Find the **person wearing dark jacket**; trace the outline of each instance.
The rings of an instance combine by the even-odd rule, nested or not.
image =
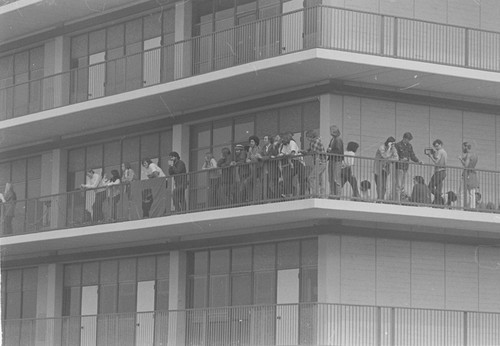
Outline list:
[[[399,160],[396,164],[396,184],[394,194],[394,198],[396,201],[400,201],[403,194],[405,194],[405,190],[404,188],[410,160],[416,163],[422,164],[422,162],[417,158],[415,154],[412,146],[410,142],[413,138],[412,134],[410,132],[406,132],[403,136],[402,140],[394,145],[396,149],[398,154],[398,160]]]
[[[415,186],[414,184],[413,188],[410,201],[412,202],[426,204],[431,204],[431,194],[429,189],[425,183],[424,177],[420,176],[416,176],[415,175],[414,180]]]
[[[186,211],[186,204],[185,191],[187,187],[187,178],[186,174],[187,172],[185,164],[180,158],[179,154],[174,151],[169,154],[169,175],[173,177],[175,185],[173,191],[173,198],[172,196],[174,207],[176,212]]]

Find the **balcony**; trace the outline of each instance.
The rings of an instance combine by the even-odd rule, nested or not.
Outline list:
[[[121,232],[120,241],[133,243],[148,240],[155,243],[160,239],[207,236],[212,232],[226,232],[233,235],[243,232],[246,223],[253,225],[247,232],[254,233],[260,228],[298,227],[305,222],[337,222],[370,228],[372,233],[376,228],[444,235],[489,239],[499,237],[500,171],[475,170],[480,183],[481,199],[473,206],[464,194],[463,168],[446,167],[446,175],[441,188],[443,199],[413,193],[413,177],[422,176],[427,184],[434,172],[434,165],[409,164],[404,195],[396,196],[394,163],[387,162],[390,169],[383,197],[377,197],[377,187],[373,179],[374,158],[355,157],[352,173],[357,182],[351,180],[356,190],[347,181],[337,196],[331,193],[328,181],[328,168],[322,176],[313,171],[317,157],[306,155],[300,160],[272,160],[194,172],[174,177],[150,179],[108,188],[87,189],[17,201],[13,218],[7,219],[13,204],[2,204],[2,245],[7,255],[35,252],[42,248],[46,251],[69,249],[76,246],[96,246],[116,244],[116,232]],[[371,191],[363,193],[359,187],[369,182]],[[272,209],[265,206],[273,203]],[[182,185],[186,188],[174,189]]]
[[[331,80],[337,80],[358,85],[373,85],[405,92],[409,89],[425,93],[453,95],[461,99],[478,99],[497,106],[500,92],[500,33],[348,10],[324,6],[318,6],[264,19],[157,48],[83,67],[23,83],[1,86],[0,91],[0,120],[4,120],[3,141],[4,148],[26,144],[27,136],[35,142],[54,138],[62,133],[66,135],[137,121],[137,113],[141,111],[141,121],[156,118],[162,114],[180,114],[212,105],[256,96],[248,85],[258,86],[258,94],[294,89]],[[44,132],[39,131],[41,120],[46,126]],[[57,120],[57,132],[51,131],[52,125]],[[224,70],[216,75],[210,72]]]
[[[175,340],[177,345],[216,345],[221,346],[244,345],[343,345],[347,346],[380,345],[473,346],[500,345],[500,314],[483,312],[421,309],[398,307],[347,305],[316,303],[300,303],[302,304],[240,306],[184,310],[74,316],[66,316],[58,318],[2,320],[3,344],[13,346],[114,345],[164,345]]]

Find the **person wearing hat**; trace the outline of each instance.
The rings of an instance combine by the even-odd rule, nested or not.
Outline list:
[[[170,176],[173,176],[175,186],[172,193],[172,198],[174,206],[176,212],[186,211],[186,206],[185,191],[187,187],[187,172],[185,163],[181,160],[179,155],[176,151],[169,152],[169,157],[168,161],[169,165],[169,169],[168,171]]]
[[[396,141],[394,137],[391,136],[377,149],[375,157],[374,166],[374,177],[376,185],[377,195],[377,199],[384,201],[387,187],[387,179],[391,171],[391,162],[398,161],[398,156],[397,151],[394,145]]]
[[[409,162],[410,160],[416,163],[422,164],[422,162],[417,158],[415,154],[412,146],[410,142],[413,138],[412,134],[410,132],[406,132],[403,136],[402,140],[394,145],[396,149],[398,154],[399,160],[396,164],[396,178],[395,183],[394,198],[396,201],[400,201],[403,194],[405,194],[405,190],[404,188],[409,167]]]
[[[328,167],[330,190],[330,194],[335,196],[340,194],[341,184],[341,173],[344,150],[344,145],[342,140],[340,137],[341,134],[339,129],[335,124],[330,127],[330,133],[332,138],[327,149],[327,153],[331,154],[329,157],[329,163]]]

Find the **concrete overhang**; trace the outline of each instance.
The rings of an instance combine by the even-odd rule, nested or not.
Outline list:
[[[60,30],[71,25],[76,21],[81,22],[87,19],[105,15],[122,8],[130,6],[136,6],[144,3],[151,2],[151,0],[108,0],[104,1],[100,0],[16,0],[0,6],[0,44],[4,44],[16,40],[35,34],[39,34],[53,30]]]
[[[142,244],[156,244],[266,232],[271,232],[277,229],[302,227],[313,229],[319,225],[329,225],[328,231],[339,232],[346,228],[351,230],[362,229],[370,234],[383,236],[384,232],[406,236],[413,234],[435,235],[445,240],[461,238],[472,242],[476,239],[500,240],[500,214],[472,212],[438,208],[405,206],[386,204],[324,199],[308,199],[193,213],[117,223],[65,229],[0,238],[0,250],[4,259],[48,253],[61,254],[78,251],[88,251],[100,247],[127,247]]]
[[[346,85],[388,90],[411,95],[449,97],[455,100],[479,102],[500,109],[500,73],[491,72],[398,59],[322,49],[313,49],[271,58],[119,94],[91,100],[6,120],[0,122],[1,152],[51,141],[55,138],[69,138],[113,128],[162,119],[182,122],[183,115],[217,106],[242,102],[318,85],[323,85],[333,81]]]

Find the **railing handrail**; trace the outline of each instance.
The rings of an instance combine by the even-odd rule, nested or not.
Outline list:
[[[120,182],[120,184],[109,186],[100,186],[93,188],[80,188],[69,191],[30,198],[16,200],[17,203],[33,200],[47,199],[77,193],[82,193],[90,191],[101,191],[105,190],[107,191],[117,187],[122,187],[131,183],[127,182]],[[222,170],[227,170],[234,166],[228,167],[217,167],[206,169],[202,169],[176,175],[168,175],[164,177],[152,178],[155,179],[173,180],[176,177],[186,177],[206,173],[209,171]],[[310,156],[324,155],[330,157],[344,157],[345,155],[326,153],[317,154],[319,153],[306,153],[293,156],[289,156],[289,158],[307,157]],[[353,156],[354,160],[359,161],[363,160],[378,161],[391,163],[402,162],[386,159],[377,159],[373,157],[359,156]],[[263,162],[276,162],[282,159],[277,157],[261,161],[246,163],[237,163],[235,167],[257,165]],[[474,168],[467,168],[467,170],[471,171],[487,173],[492,173],[500,175],[500,171]],[[423,163],[421,164],[413,162],[404,162],[411,166],[435,167],[435,165],[431,163]],[[445,169],[465,170],[465,167],[446,165]],[[150,179],[142,179],[134,181],[146,181]]]
[[[147,314],[170,313],[208,312],[207,313],[224,310],[228,311],[235,310],[257,309],[261,308],[292,307],[326,306],[348,308],[390,309],[417,311],[423,311],[449,313],[484,314],[500,316],[500,312],[480,311],[453,309],[424,308],[416,307],[408,307],[388,305],[347,304],[343,303],[302,302],[300,303],[278,304],[266,304],[244,305],[213,307],[194,308],[167,310],[156,310],[136,312],[120,313],[108,313],[84,315],[68,315],[53,317],[39,317],[7,319],[1,319],[2,323],[20,321],[20,322],[31,321],[58,320],[83,318],[102,317],[137,316],[138,315]]]
[[[417,23],[423,23],[451,28],[462,29],[467,31],[471,31],[494,34],[500,35],[500,32],[450,24],[399,16],[390,15],[354,9],[342,8],[334,6],[324,5],[317,5],[296,10],[265,18],[261,18],[251,22],[237,25],[230,28],[220,30],[186,39],[169,44],[167,44],[130,54],[81,67],[75,68],[49,75],[33,79],[23,82],[0,87],[0,91],[6,89],[20,86],[41,81],[47,79],[69,74],[95,66],[101,65],[143,54],[147,52],[159,50],[175,46],[180,44],[187,43],[227,32],[233,31],[243,27],[255,25],[259,23],[285,17],[295,13],[309,11],[315,8],[327,8],[341,11],[365,14],[383,18],[393,18],[399,20],[405,20]],[[472,69],[478,69],[488,71],[496,71],[494,70],[484,69],[468,66],[461,67]],[[452,66],[462,66],[453,64],[444,64]],[[310,47],[314,49],[319,47]],[[411,58],[404,58],[411,60]]]

